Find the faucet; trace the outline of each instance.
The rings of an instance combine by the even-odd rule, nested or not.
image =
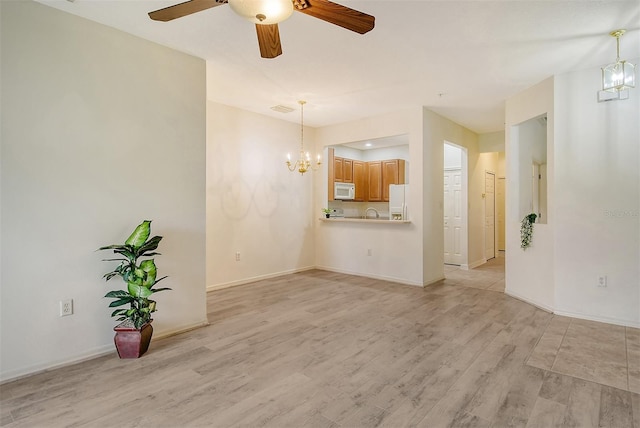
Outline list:
[[[365,218],[368,218],[368,212],[371,210],[373,210],[375,214],[375,218],[379,218],[379,214],[377,210],[376,209],[372,207],[368,207],[365,212]]]

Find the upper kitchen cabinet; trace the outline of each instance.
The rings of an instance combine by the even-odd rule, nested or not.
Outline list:
[[[333,155],[333,182],[340,182],[353,183],[353,160],[348,158]]]
[[[409,152],[408,135],[400,135],[371,140],[348,143],[328,147],[328,201],[334,201],[334,193],[335,183],[353,183],[355,190],[354,202],[385,202],[389,200],[389,184],[408,184]]]
[[[367,163],[363,161],[357,160],[353,160],[353,182],[355,185],[355,196],[354,201],[367,201],[368,196],[367,181]]]
[[[382,195],[383,201],[389,201],[389,185],[394,184],[405,184],[405,160],[401,159],[394,159],[390,160],[382,160]]]
[[[405,184],[405,169],[406,161],[403,159],[386,159],[384,160],[367,162],[368,174],[367,173],[368,183],[368,201],[377,202],[389,202],[389,185],[394,184]]]

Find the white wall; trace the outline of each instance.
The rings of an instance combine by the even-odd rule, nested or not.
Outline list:
[[[640,116],[640,98],[637,91],[632,91],[628,100],[596,103],[596,94],[600,84],[600,69],[594,68],[555,76],[507,101],[507,243],[506,292],[563,315],[623,325],[640,326],[640,232],[640,129],[637,121]],[[547,224],[535,224],[532,247],[525,251],[519,250],[518,187],[517,173],[518,141],[516,124],[548,112],[547,133]],[[598,276],[607,275],[607,288],[598,287]],[[636,64],[640,59],[630,59]]]
[[[1,380],[114,350],[112,327],[117,323],[110,317],[109,300],[102,297],[108,290],[121,287],[117,279],[104,283],[101,276],[114,265],[100,261],[110,254],[94,252],[99,246],[122,242],[142,219],[153,219],[152,233],[164,236],[156,261],[161,275],[170,275],[162,284],[174,289],[157,295],[158,311],[154,317],[155,337],[206,322],[205,283],[205,184],[205,62],[35,2],[1,2],[2,73],[1,80],[1,232],[2,236],[1,281]],[[74,298],[74,316],[58,317],[60,299]]]
[[[600,84],[600,69],[594,68],[560,75],[555,77],[555,161],[555,230],[556,312],[577,317],[640,327],[640,144],[640,95],[638,87],[631,91],[629,100],[596,103],[596,93]],[[599,275],[607,275],[608,285],[605,289],[596,286]],[[629,58],[630,62],[639,64],[640,58]]]
[[[506,229],[506,282],[505,293],[523,299],[548,310],[553,310],[555,285],[554,268],[554,221],[553,217],[554,201],[554,136],[554,78],[549,78],[542,82],[506,101],[506,217],[505,221]],[[540,116],[546,112],[548,117],[547,126],[547,150],[548,172],[547,191],[548,213],[547,224],[535,224],[531,246],[525,250],[520,249],[520,234],[521,210],[518,203],[521,199],[520,188],[521,184],[520,180],[521,166],[519,160],[521,146],[518,125],[532,118]],[[531,172],[530,166],[525,172],[530,178]]]
[[[327,171],[314,177],[316,193],[314,216],[316,228],[316,265],[324,269],[392,280],[413,285],[424,285],[424,276],[422,262],[422,206],[421,202],[422,186],[422,169],[421,162],[414,162],[413,159],[421,159],[423,147],[422,142],[422,123],[420,109],[416,109],[317,129],[317,142],[319,147],[402,134],[408,134],[409,145],[410,169],[409,178],[410,188],[409,205],[411,224],[375,224],[324,222],[317,220],[320,216],[320,208],[326,205],[327,197]],[[372,256],[367,256],[367,249],[372,249]]]
[[[290,172],[285,165],[286,155],[290,151],[293,160],[298,158],[300,139],[300,125],[280,120],[211,102],[207,102],[207,282],[209,290],[314,267],[314,221],[321,215],[320,208],[314,211],[313,180],[320,172],[308,172],[301,176],[298,172]],[[305,128],[305,149],[314,154],[314,130]],[[240,260],[236,261],[236,252],[240,252]]]

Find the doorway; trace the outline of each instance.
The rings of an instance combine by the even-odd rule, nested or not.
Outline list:
[[[467,268],[467,244],[468,240],[467,223],[467,157],[466,150],[461,147],[449,142],[444,143],[444,201],[443,205],[444,221],[444,263]]]
[[[495,258],[496,239],[495,216],[495,209],[496,203],[495,192],[496,182],[495,173],[487,171],[485,171],[485,190],[484,194],[485,230],[484,236],[485,244],[485,249],[484,256],[487,261]]]

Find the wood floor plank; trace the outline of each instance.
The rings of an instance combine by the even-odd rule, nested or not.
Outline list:
[[[573,379],[565,416],[563,423],[564,427],[583,428],[598,427],[600,418],[600,405],[602,390],[602,385],[580,379]]]
[[[569,318],[558,317],[494,291],[487,291],[500,281],[497,260],[484,269],[459,272],[449,269],[453,278],[425,288],[319,270],[302,272],[208,293],[209,326],[153,342],[148,353],[138,360],[120,360],[114,354],[0,385],[0,424],[1,428],[26,427],[268,427],[401,427],[572,426],[639,426],[640,402],[637,394],[545,370],[553,353],[541,352],[543,368],[527,366],[538,357],[535,350],[547,337],[564,335]],[[571,343],[579,343],[581,333],[589,337],[591,350],[597,341],[607,341],[609,328],[603,324],[578,323],[571,333]],[[626,329],[626,359],[635,359],[636,329]],[[630,385],[637,369],[631,360],[626,368]],[[620,331],[614,329],[617,344]]]
[[[533,409],[527,421],[526,428],[551,428],[562,427],[564,422],[564,416],[567,406],[556,401],[550,400],[540,397],[536,401]]]

